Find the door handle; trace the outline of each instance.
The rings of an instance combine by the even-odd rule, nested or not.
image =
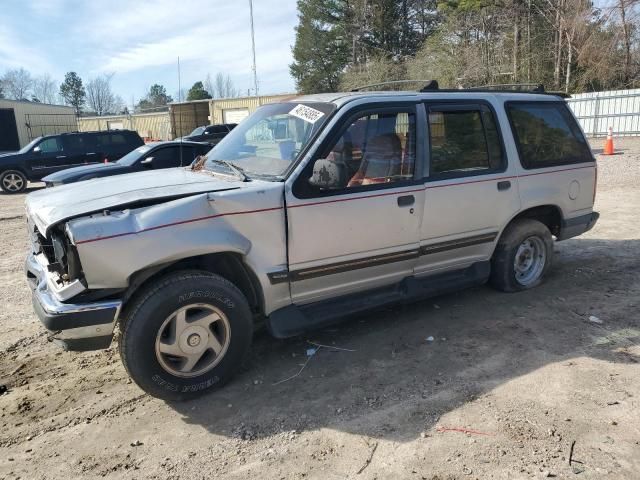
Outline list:
[[[499,191],[503,191],[508,190],[511,186],[511,182],[509,181],[501,181],[497,183],[497,188]]]
[[[62,156],[56,156],[56,159],[62,159],[67,157],[64,155],[60,155]]]
[[[86,155],[96,155],[96,153],[94,152],[90,152],[92,153],[86,153]]]
[[[401,196],[397,198],[397,202],[399,207],[404,207],[413,205],[415,202],[415,197],[412,195],[408,195],[404,196]]]

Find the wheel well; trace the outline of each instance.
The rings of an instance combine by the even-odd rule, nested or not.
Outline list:
[[[259,281],[253,272],[244,262],[239,254],[228,252],[223,252],[198,256],[182,259],[174,263],[149,268],[133,274],[130,280],[130,285],[124,296],[124,304],[143,286],[168,273],[181,270],[202,270],[217,274],[233,283],[245,296],[253,313],[260,314],[264,312],[264,303],[262,291]]]
[[[23,168],[16,166],[8,166],[1,169],[0,170],[0,176],[4,174],[5,172],[10,171],[17,171],[23,174],[28,181],[30,179],[29,178],[26,172]]]
[[[519,213],[518,215],[511,220],[511,223],[520,219],[525,218],[537,220],[546,225],[551,233],[556,236],[559,234],[562,227],[562,215],[560,210],[557,206],[551,205],[544,205],[531,208]]]

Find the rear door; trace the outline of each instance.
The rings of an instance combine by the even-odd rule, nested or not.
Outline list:
[[[421,255],[416,268],[417,275],[466,267],[476,262],[488,260],[491,256],[500,230],[520,208],[517,179],[513,170],[513,162],[509,163],[499,127],[495,109],[488,101],[465,101],[441,103],[427,103],[428,159],[424,214],[420,234]]]
[[[78,134],[63,135],[62,138],[66,159],[66,163],[70,166],[74,166],[86,164],[98,163],[102,160],[97,150],[97,135],[93,133],[80,133]]]
[[[110,132],[104,132],[96,134],[97,147],[99,159],[106,159],[110,161],[115,161],[121,158],[139,145],[137,144],[132,144],[130,136],[125,132],[114,131]]]

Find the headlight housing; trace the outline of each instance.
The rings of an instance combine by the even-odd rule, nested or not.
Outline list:
[[[69,241],[67,237],[63,232],[57,231],[51,233],[51,253],[53,258],[49,258],[50,262],[48,267],[49,271],[58,273],[61,282],[77,280],[81,274],[81,268],[77,250]]]

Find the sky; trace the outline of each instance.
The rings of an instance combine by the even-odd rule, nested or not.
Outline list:
[[[112,88],[128,104],[141,98],[153,83],[164,84],[169,95],[175,96],[178,91],[177,57],[180,57],[182,89],[188,88],[195,82],[220,72],[230,75],[236,87],[245,93],[253,86],[249,5],[249,0],[85,0],[0,0],[0,76],[8,69],[24,67],[33,75],[49,73],[59,84],[67,71],[76,71],[86,83],[92,77],[113,73]],[[295,0],[253,0],[257,68],[260,94],[283,93],[295,90],[288,66],[292,60],[291,48],[294,42],[297,13]]]

